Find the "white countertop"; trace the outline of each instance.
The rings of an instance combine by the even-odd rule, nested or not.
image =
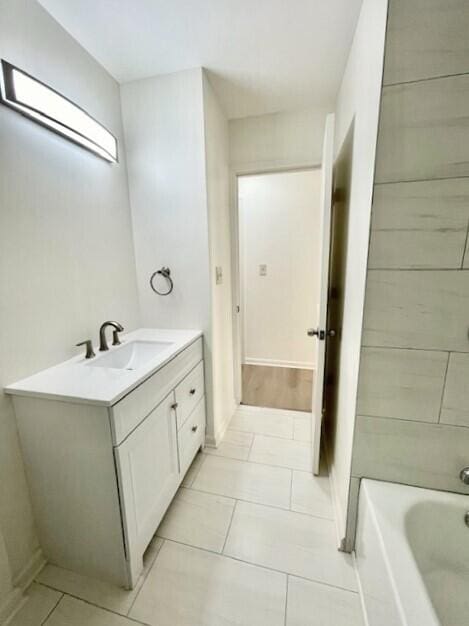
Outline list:
[[[121,336],[122,343],[133,341],[151,341],[172,342],[170,346],[157,355],[140,368],[131,371],[104,367],[89,367],[90,360],[85,359],[84,353],[69,360],[5,387],[5,393],[15,395],[39,397],[81,403],[110,406],[117,402],[201,336],[202,332],[198,330],[139,329]],[[106,353],[99,353],[95,345],[96,359],[102,354],[108,354],[117,349],[121,346],[111,347]]]

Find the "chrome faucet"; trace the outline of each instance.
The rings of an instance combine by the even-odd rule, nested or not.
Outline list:
[[[100,344],[99,351],[106,351],[109,349],[106,338],[106,329],[109,325],[114,328],[113,335],[113,345],[118,345],[121,343],[118,336],[118,333],[124,330],[123,326],[119,323],[114,321],[106,321],[101,325],[99,333],[100,340]]]
[[[461,470],[460,475],[459,475],[461,480],[464,484],[469,485],[469,467],[466,467]]]

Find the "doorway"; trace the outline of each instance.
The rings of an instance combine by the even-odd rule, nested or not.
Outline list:
[[[317,316],[320,266],[320,204],[321,172],[319,168],[237,176],[238,203],[239,329],[241,370],[241,403],[245,405],[311,412],[313,382],[315,366],[315,355],[305,330]]]

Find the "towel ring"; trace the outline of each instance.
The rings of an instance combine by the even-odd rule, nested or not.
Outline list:
[[[156,271],[151,275],[150,280],[150,285],[153,291],[157,294],[163,296],[169,295],[173,290],[174,285],[172,279],[170,275],[171,273],[169,267],[162,267],[161,269]],[[170,288],[166,292],[162,292],[157,290],[153,283],[154,280],[157,275],[163,276],[168,282]]]

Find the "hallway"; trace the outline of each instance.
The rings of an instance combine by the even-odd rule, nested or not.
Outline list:
[[[29,602],[13,621],[11,626],[80,626],[91,623],[95,626],[133,626],[137,623],[155,626],[219,626],[223,624],[241,626],[363,626],[353,558],[338,551],[330,486],[326,468],[318,478],[311,475],[310,417],[302,413],[242,406],[235,414],[219,449],[207,448],[197,456],[148,551],[144,574],[134,591],[127,591],[48,565],[38,577]]]
[[[242,368],[242,405],[311,412],[312,400],[313,370],[287,367],[279,367],[244,364]]]

